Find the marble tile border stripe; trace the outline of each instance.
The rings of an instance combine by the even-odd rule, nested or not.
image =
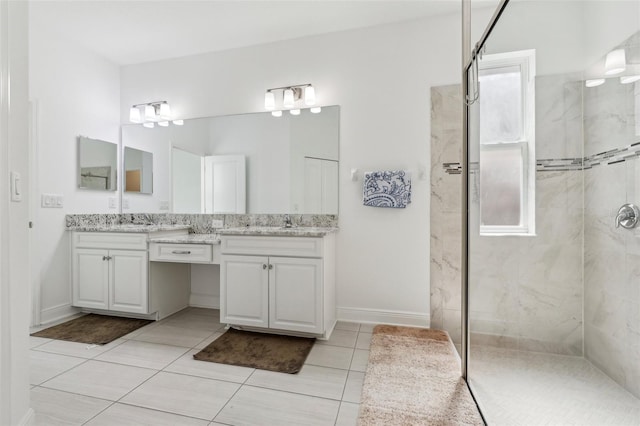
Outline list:
[[[599,165],[610,165],[636,159],[640,156],[640,142],[636,142],[626,147],[615,149],[603,152],[586,157],[580,158],[540,159],[536,160],[536,171],[573,171],[586,170]],[[462,167],[460,163],[443,163],[443,167],[448,174],[461,174]],[[472,162],[469,169],[473,172],[478,170],[478,162]]]

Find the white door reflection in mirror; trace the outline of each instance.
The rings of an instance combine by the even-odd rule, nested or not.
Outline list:
[[[246,186],[245,155],[224,155],[222,156],[205,156],[205,213],[222,214],[246,214]]]
[[[338,162],[334,160],[305,157],[304,162],[304,205],[300,210],[301,213],[337,214],[338,198],[337,188],[338,176]]]
[[[173,202],[172,211],[191,214],[195,214],[204,213],[203,202],[204,195],[203,190],[203,177],[204,159],[199,155],[173,147],[172,150],[172,200]]]

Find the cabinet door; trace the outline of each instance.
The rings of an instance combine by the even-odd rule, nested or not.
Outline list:
[[[114,250],[109,250],[109,256],[111,257],[110,264],[110,293],[109,298],[110,304],[109,309],[116,311],[147,314],[148,312],[148,255],[146,251]]]
[[[323,308],[322,301],[322,259],[274,257],[270,257],[269,275],[270,291],[270,313],[269,328],[323,334],[322,317]]]
[[[109,251],[98,249],[85,249],[79,248],[73,250],[73,258],[72,262],[73,272],[73,306],[100,309],[108,309],[109,264],[107,257]]]
[[[261,327],[268,327],[269,307],[268,258],[259,256],[241,256],[223,255],[221,261],[221,281],[220,285],[221,291],[221,323]]]

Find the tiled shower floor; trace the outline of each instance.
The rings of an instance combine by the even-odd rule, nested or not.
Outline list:
[[[472,346],[469,368],[471,386],[489,425],[581,425],[640,425],[640,401],[583,358],[477,346]]]
[[[97,346],[31,337],[31,401],[36,414],[34,425],[219,425],[355,425],[359,406],[361,389],[368,357],[372,326],[352,323],[339,323],[330,340],[316,342],[300,374],[292,375],[193,360],[192,355],[221,335],[224,330],[219,322],[219,311],[195,308],[189,308],[173,316],[142,328],[105,346]]]

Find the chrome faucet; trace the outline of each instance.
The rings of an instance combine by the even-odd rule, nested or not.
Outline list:
[[[292,223],[291,219],[289,214],[285,214],[284,217],[284,227],[286,228],[290,228],[293,226]]]
[[[615,225],[617,229],[620,225],[621,226],[627,229],[631,229],[636,226],[640,217],[640,211],[636,205],[630,204],[624,204],[619,210],[617,215],[615,219]]]

